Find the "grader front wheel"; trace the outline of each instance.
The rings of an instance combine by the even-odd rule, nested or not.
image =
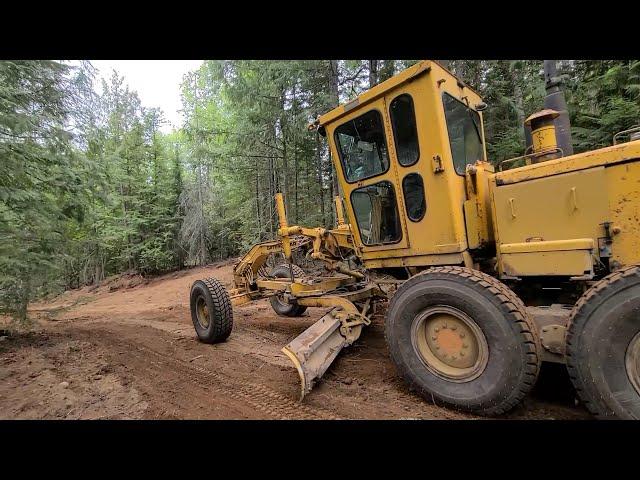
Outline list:
[[[458,409],[485,415],[498,415],[516,406],[535,384],[540,366],[539,339],[523,304],[509,288],[494,278],[477,271],[460,267],[435,267],[415,276],[403,284],[391,300],[385,323],[385,333],[392,358],[403,378],[427,400]]]
[[[194,282],[191,288],[190,299],[190,305],[192,321],[197,334],[200,341],[207,343],[216,343],[224,341],[230,335],[233,325],[233,313],[230,299],[227,291],[221,283],[215,278],[209,278]]]

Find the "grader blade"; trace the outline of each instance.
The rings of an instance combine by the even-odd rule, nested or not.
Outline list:
[[[323,375],[342,349],[349,344],[347,340],[340,332],[341,321],[336,318],[334,309],[325,315],[286,346],[282,350],[292,361],[299,373],[301,384],[300,402],[311,390],[315,382]]]

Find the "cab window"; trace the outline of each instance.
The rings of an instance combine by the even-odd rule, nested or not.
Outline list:
[[[401,238],[401,232],[396,199],[394,189],[391,183],[386,180],[372,185],[353,190],[350,197],[361,239],[365,245],[375,245],[398,242]]]
[[[481,137],[481,124],[479,114],[474,110],[470,108],[460,101],[445,93],[443,96],[443,101],[447,127],[455,172],[461,175],[465,174],[466,165],[475,163],[478,160],[484,160],[483,147]]]
[[[337,127],[335,131],[335,140],[347,182],[351,183],[376,176],[386,172],[389,168],[388,154],[383,124],[380,112],[376,110],[372,110]]]
[[[408,216],[411,221],[418,222],[424,217],[426,210],[426,206],[424,188],[422,177],[417,173],[412,173],[404,176],[402,183],[404,198]]]
[[[394,135],[395,145],[399,163],[403,166],[410,166],[416,163],[419,158],[419,150],[417,130],[413,101],[411,96],[407,94],[402,94],[393,100],[390,105],[390,116]]]

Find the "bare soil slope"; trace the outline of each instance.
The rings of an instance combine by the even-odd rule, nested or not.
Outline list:
[[[173,418],[181,419],[470,419],[474,417],[442,408],[413,394],[397,376],[386,350],[382,318],[376,318],[357,343],[344,351],[312,393],[301,404],[296,401],[299,387],[297,371],[279,350],[321,316],[324,310],[311,308],[301,319],[281,318],[274,314],[266,300],[235,310],[233,333],[228,341],[217,346],[198,343],[190,318],[188,300],[190,284],[197,279],[214,275],[229,287],[232,280],[232,262],[224,263],[170,274],[151,280],[129,275],[113,278],[97,289],[86,288],[65,293],[53,301],[34,305],[29,312],[37,321],[30,331],[6,336],[0,340],[0,418],[143,419]],[[543,372],[541,383],[546,383],[507,418],[589,418],[584,410],[573,406],[572,392],[565,379],[556,372]]]

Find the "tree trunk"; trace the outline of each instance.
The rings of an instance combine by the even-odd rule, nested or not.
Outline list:
[[[371,88],[378,84],[378,60],[369,60],[369,88]]]
[[[520,136],[524,141],[524,122],[525,118],[524,109],[523,93],[519,81],[518,74],[513,63],[512,62],[509,69],[510,71],[511,81],[513,88],[515,106],[518,122]]]
[[[202,166],[199,164],[197,168],[198,172],[198,194],[200,219],[199,230],[200,243],[199,248],[199,264],[204,265],[206,260],[205,237],[205,229],[204,208],[203,191]]]
[[[294,171],[294,214],[293,219],[295,224],[299,224],[298,215],[299,210],[298,199],[298,158],[297,153],[296,130],[297,108],[296,87],[294,84],[293,90],[292,107],[293,123],[294,127],[292,132],[293,138]]]
[[[329,67],[329,108],[336,108],[339,104],[339,65],[337,60],[330,60]]]
[[[378,76],[378,82],[382,82],[389,79],[395,75],[395,64],[394,60],[384,60]]]
[[[330,72],[330,107],[335,109],[339,104],[339,65],[337,61],[331,59],[330,64],[331,67]],[[331,192],[338,192],[337,178],[333,171],[333,167],[331,163],[330,152],[327,152],[328,171],[330,172],[331,188]],[[324,201],[323,203],[323,220],[324,218]],[[318,149],[319,147],[319,138],[318,140]],[[333,197],[329,200],[332,201]]]
[[[258,241],[262,241],[262,224],[261,220],[260,199],[259,168],[258,164],[258,160],[256,157],[255,162],[255,193],[256,213],[258,233]]]
[[[321,144],[320,135],[316,132],[316,161],[318,180],[320,198],[321,216],[324,223],[325,219],[325,203],[324,199],[323,176],[322,160],[321,151]]]
[[[286,125],[285,99],[286,95],[286,90],[283,88],[281,96],[281,102],[280,109],[281,107],[280,120],[280,128],[282,140],[282,162],[283,192],[285,207],[285,211],[289,212],[289,208],[290,203],[289,198],[289,180],[287,158],[287,150]]]

